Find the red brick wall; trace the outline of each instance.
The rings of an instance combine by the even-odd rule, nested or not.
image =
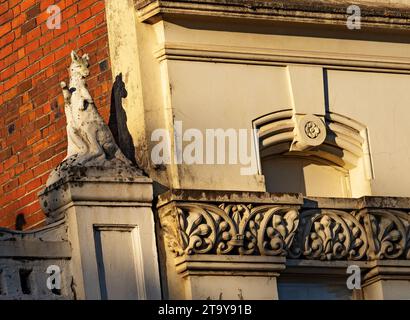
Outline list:
[[[23,221],[22,214],[26,223],[24,229],[40,224],[45,220],[37,198],[37,193],[43,189],[49,173],[65,157],[66,143],[66,135],[63,99],[59,84],[61,80],[68,81],[68,67],[70,63],[70,50],[75,49],[89,54],[91,61],[91,75],[88,80],[89,89],[102,116],[107,122],[109,115],[109,107],[112,78],[110,67],[107,30],[104,6],[104,0],[0,0],[0,227],[15,228],[16,220]],[[46,23],[50,15],[47,11],[48,6],[56,4],[61,8],[61,29],[49,30]]]

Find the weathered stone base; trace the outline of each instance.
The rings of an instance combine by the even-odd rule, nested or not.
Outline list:
[[[152,197],[152,182],[149,178],[136,174],[132,168],[126,170],[122,167],[108,168],[71,168],[71,173],[56,183],[50,186],[40,195],[40,199],[50,221],[66,217],[68,228],[68,237],[72,247],[72,260],[73,286],[77,299],[161,299],[156,245],[155,241],[153,213],[151,209]]]

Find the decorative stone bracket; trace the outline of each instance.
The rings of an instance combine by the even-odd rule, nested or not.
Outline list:
[[[179,202],[173,201],[159,209],[160,221],[165,243],[176,256],[200,254],[285,256],[289,259],[339,260],[359,260],[410,259],[410,216],[409,211],[367,208],[348,210],[349,209],[305,208],[295,205],[260,205],[241,203],[225,203]]]

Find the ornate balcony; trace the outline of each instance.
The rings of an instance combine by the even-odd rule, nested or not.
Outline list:
[[[410,199],[393,197],[331,198],[304,197],[299,194],[280,194],[249,192],[233,192],[174,190],[160,196],[157,205],[159,217],[157,233],[162,260],[162,276],[167,288],[165,295],[170,298],[207,299],[229,298],[262,299],[312,298],[311,294],[322,299],[392,299],[409,297],[410,263]],[[351,270],[355,270],[356,284],[352,289],[346,284]]]

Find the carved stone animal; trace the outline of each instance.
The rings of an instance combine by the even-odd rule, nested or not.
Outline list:
[[[110,130],[98,112],[91,96],[87,88],[85,80],[89,73],[89,57],[85,53],[81,58],[73,50],[71,54],[72,62],[70,68],[70,82],[68,87],[64,81],[61,84],[65,102],[65,110],[67,121],[67,125],[68,147],[66,160],[70,159],[77,165],[105,165],[104,161],[118,160],[126,165],[131,165],[131,161],[126,158],[116,143]]]

